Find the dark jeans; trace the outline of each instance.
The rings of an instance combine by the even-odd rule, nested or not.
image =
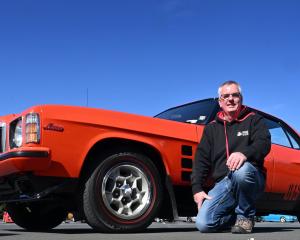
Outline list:
[[[249,162],[245,162],[241,168],[231,173],[213,187],[207,194],[213,198],[210,200],[205,200],[197,215],[196,226],[201,232],[215,232],[219,230],[225,229],[231,226],[235,223],[236,218],[249,218],[253,219],[256,213],[255,204],[256,199],[263,193],[265,185],[265,179],[262,173],[258,170]]]

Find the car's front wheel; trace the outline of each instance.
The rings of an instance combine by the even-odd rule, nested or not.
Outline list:
[[[159,172],[153,163],[147,156],[141,154],[126,152],[111,155],[104,160],[94,171],[87,181],[85,185],[83,204],[87,222],[95,229],[102,232],[121,232],[138,231],[143,229],[150,225],[159,210],[162,200],[162,184]]]
[[[8,203],[6,207],[7,211],[14,222],[19,226],[27,230],[32,231],[46,231],[51,229],[59,225],[65,219],[67,214],[65,210],[60,207],[50,204],[47,205],[47,202],[37,202],[33,203]]]

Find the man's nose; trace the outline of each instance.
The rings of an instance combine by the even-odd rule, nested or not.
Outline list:
[[[231,93],[228,98],[229,100],[233,100],[234,99]]]

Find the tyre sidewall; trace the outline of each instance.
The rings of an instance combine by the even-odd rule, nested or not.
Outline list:
[[[162,186],[160,177],[157,169],[151,161],[150,159],[143,155],[134,153],[123,153],[119,154],[115,154],[107,158],[97,167],[89,180],[93,181],[91,185],[90,192],[91,199],[90,203],[95,210],[95,215],[98,220],[104,225],[110,229],[117,229],[127,231],[133,231],[140,230],[148,226],[153,220],[158,211],[162,201]],[[103,179],[110,169],[121,165],[131,165],[136,167],[144,173],[151,185],[150,204],[147,209],[142,215],[130,220],[119,218],[110,212],[107,208],[102,197],[101,191],[102,187]]]

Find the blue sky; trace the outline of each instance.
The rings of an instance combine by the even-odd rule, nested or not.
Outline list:
[[[64,104],[86,106],[109,109],[151,116],[167,108],[200,99],[217,96],[217,87],[226,80],[231,79],[239,81],[243,89],[245,104],[266,111],[283,119],[300,132],[299,88],[300,90],[300,1],[294,0],[125,0],[92,1],[88,0],[4,0],[0,2],[0,75],[2,104],[0,110],[0,115],[20,112],[33,105],[44,104]]]

